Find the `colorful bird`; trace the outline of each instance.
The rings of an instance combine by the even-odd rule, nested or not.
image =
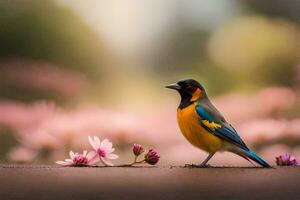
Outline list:
[[[220,112],[214,106],[209,99],[203,86],[193,79],[185,79],[169,85],[165,88],[173,89],[179,92],[181,97],[181,101],[177,111],[177,118],[180,129],[185,138],[194,146],[208,152],[208,157],[199,165],[195,165],[198,167],[206,167],[209,160],[213,157],[216,152],[228,151],[236,154],[251,162],[249,158],[264,167],[271,167],[270,165],[249,149],[233,127],[228,123]]]

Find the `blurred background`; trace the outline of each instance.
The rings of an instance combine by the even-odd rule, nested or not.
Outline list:
[[[206,154],[190,145],[181,134],[176,123],[176,110],[180,97],[173,91],[165,90],[164,85],[185,78],[194,78],[204,85],[213,102],[236,128],[247,144],[272,164],[278,154],[289,152],[300,158],[300,30],[300,2],[296,0],[265,0],[226,0],[222,1],[196,0],[183,1],[179,0],[129,0],[84,0],[1,0],[0,6],[0,161],[12,163],[51,164],[66,157],[69,150],[81,151],[85,149],[91,149],[86,136],[94,135],[111,140],[120,156],[116,163],[131,162],[131,143],[142,143],[145,147],[157,149],[161,156],[161,164],[201,163]],[[210,162],[214,165],[250,165],[247,161],[229,153],[222,153],[215,156]]]

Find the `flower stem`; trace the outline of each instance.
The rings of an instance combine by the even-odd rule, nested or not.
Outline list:
[[[117,166],[120,167],[131,167],[136,164],[141,164],[145,162],[145,159],[141,160],[142,161],[137,161],[137,156],[136,156],[133,162],[129,164],[119,165]]]
[[[135,156],[133,164],[134,163],[138,162],[137,161],[138,156]]]
[[[134,163],[132,164],[141,164],[145,162],[145,159]]]

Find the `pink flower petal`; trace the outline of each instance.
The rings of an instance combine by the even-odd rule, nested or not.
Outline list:
[[[96,152],[98,148],[98,147],[92,138],[89,136],[88,139],[90,144],[93,148]]]
[[[107,153],[106,158],[111,159],[117,159],[119,156],[115,154],[108,154]]]
[[[93,166],[97,163],[99,162],[99,158],[100,157],[96,156],[95,157],[89,160],[88,163],[89,166]]]
[[[104,148],[106,152],[107,151],[112,149],[112,145],[111,141],[110,143],[108,139],[104,139],[102,142],[100,147]]]
[[[116,149],[112,148],[108,150],[106,150],[106,153],[109,154],[115,151],[115,150]]]
[[[100,158],[100,159],[104,165],[109,166],[114,166],[112,162],[111,163],[108,159],[101,157]]]
[[[67,162],[71,164],[73,163],[73,160],[71,159],[65,159],[64,163],[65,162]]]
[[[83,155],[85,158],[87,154],[87,150],[84,150],[82,155]]]
[[[94,143],[96,144],[97,148],[99,148],[101,143],[99,137],[95,136],[94,137]]]
[[[57,164],[65,166],[69,166],[70,164],[70,163],[62,161],[56,161]]]
[[[88,153],[86,157],[88,159],[88,163],[87,164],[91,166],[94,165],[99,162],[99,157],[98,157],[96,152],[95,151],[92,151],[88,152]]]
[[[73,159],[75,155],[73,151],[70,151],[69,154],[70,158]]]
[[[87,153],[86,158],[89,160],[94,158],[95,156],[96,158],[97,153],[95,151],[91,151]]]

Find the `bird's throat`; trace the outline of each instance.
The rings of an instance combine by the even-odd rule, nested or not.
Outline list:
[[[180,92],[181,100],[178,108],[181,109],[185,108],[193,103],[190,99],[191,99],[191,96],[185,93]]]

